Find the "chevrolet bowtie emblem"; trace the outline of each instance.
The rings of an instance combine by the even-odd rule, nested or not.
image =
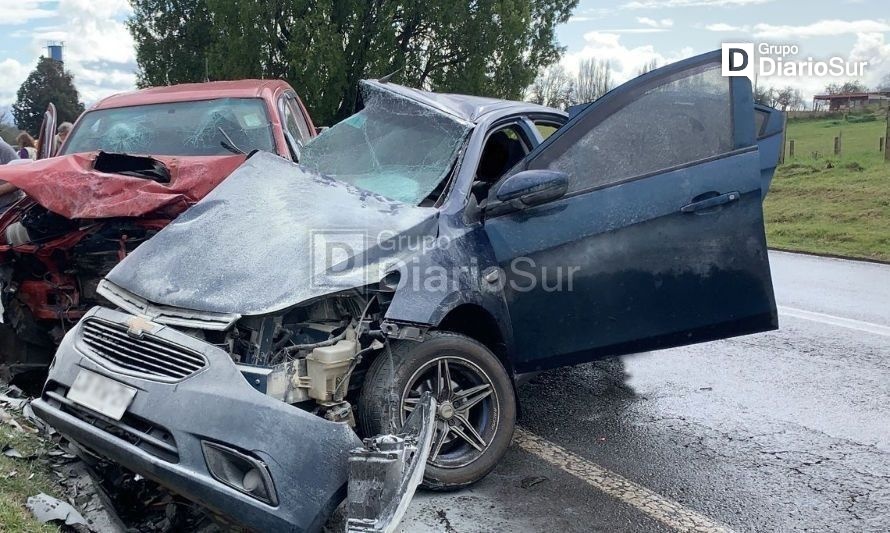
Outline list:
[[[127,333],[128,336],[136,339],[141,339],[144,335],[146,331],[153,332],[157,325],[150,321],[138,316],[134,316],[127,321],[128,328]]]

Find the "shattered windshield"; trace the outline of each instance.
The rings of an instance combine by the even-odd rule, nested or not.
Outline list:
[[[256,149],[275,152],[271,127],[263,100],[258,98],[224,98],[209,100],[166,103],[95,110],[88,112],[82,117],[63,150],[67,154],[102,150],[109,152],[156,155],[187,156],[226,155],[233,152],[232,147],[247,152]]]
[[[389,198],[417,206],[434,191],[450,171],[470,126],[415,101],[385,91],[363,86],[364,109],[327,130],[305,147],[302,153],[301,164],[342,181]]]

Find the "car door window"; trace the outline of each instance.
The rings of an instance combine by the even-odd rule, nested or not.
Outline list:
[[[282,97],[279,101],[279,108],[282,116],[282,120],[286,132],[290,138],[295,144],[293,148],[297,150],[307,142],[311,137],[308,126],[305,121],[302,115],[296,107],[292,97]]]
[[[559,127],[558,125],[547,122],[535,121],[534,123],[536,128],[541,136],[541,140],[545,140],[556,131]]]
[[[562,150],[556,143],[531,165],[535,168],[546,168],[566,172],[569,177],[569,192],[596,188],[733,151],[732,101],[729,78],[721,76],[719,64],[709,64],[661,80],[657,86],[644,87],[625,96],[617,110],[607,115],[597,125],[577,128],[584,131],[582,136],[564,135],[570,140]]]
[[[487,195],[491,185],[498,181],[502,176],[525,158],[530,149],[530,146],[518,124],[514,124],[504,127],[500,127],[489,133],[482,151],[474,179],[473,192],[479,202]]]

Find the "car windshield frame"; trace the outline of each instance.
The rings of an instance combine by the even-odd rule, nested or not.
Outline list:
[[[163,102],[117,107],[94,109],[86,112],[78,121],[57,155],[65,155],[98,151],[164,156],[214,156],[231,155],[239,150],[248,153],[256,149],[278,153],[272,122],[265,100],[259,97],[222,97],[216,98]],[[78,137],[86,132],[100,120],[117,116],[119,120],[130,115],[134,117],[147,117],[158,123],[158,112],[172,114],[181,109],[187,109],[192,106],[206,106],[207,110],[203,121],[186,121],[193,129],[184,128],[180,130],[164,129],[164,142],[166,146],[145,144],[140,146],[132,139],[128,147],[126,142],[102,144],[101,137],[109,135],[112,128],[126,129],[126,122],[112,121],[102,134],[97,133],[81,141]],[[228,116],[211,117],[210,112],[223,107],[231,112]],[[242,106],[246,112],[240,115],[232,110]],[[156,136],[151,142],[156,142],[162,136]],[[170,137],[181,139],[179,144]],[[224,136],[219,130],[220,126],[225,132]],[[139,110],[145,111],[142,115],[137,114]],[[230,138],[236,146],[231,146]],[[82,146],[90,142],[92,146]],[[196,149],[189,150],[190,145]]]
[[[364,106],[360,111],[329,128],[303,147],[299,164],[364,190],[410,205],[421,205],[439,190],[452,171],[473,125],[423,103],[378,87],[363,85],[362,92]],[[400,131],[386,127],[399,124]]]

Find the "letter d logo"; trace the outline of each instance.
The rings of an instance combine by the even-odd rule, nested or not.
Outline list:
[[[722,43],[722,57],[721,74],[724,76],[742,76],[747,77],[753,81],[754,73],[754,43]]]

